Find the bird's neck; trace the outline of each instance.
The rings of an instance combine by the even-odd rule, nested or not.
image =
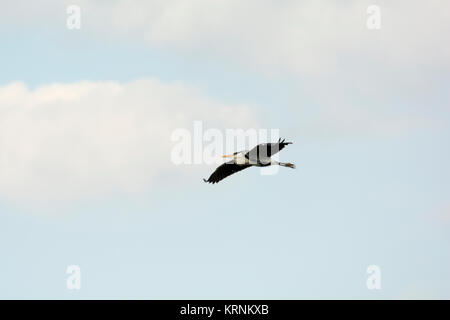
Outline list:
[[[234,162],[239,165],[243,165],[248,163],[248,159],[246,158],[244,153],[237,153],[234,157]]]

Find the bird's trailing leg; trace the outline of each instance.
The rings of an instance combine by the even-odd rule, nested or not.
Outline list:
[[[278,165],[285,167],[289,167],[290,168],[295,169],[295,164],[290,163],[286,163],[278,162]]]

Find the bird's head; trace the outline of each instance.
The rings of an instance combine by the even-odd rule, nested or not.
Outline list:
[[[224,155],[221,157],[226,158],[234,158],[244,155],[249,151],[245,150],[242,150],[244,151],[235,152],[232,154],[228,155]]]
[[[236,152],[232,154],[228,155],[224,155],[221,157],[226,158],[233,158],[234,162],[239,164],[244,163],[245,163],[245,155],[248,151],[249,150],[244,150],[242,151]]]

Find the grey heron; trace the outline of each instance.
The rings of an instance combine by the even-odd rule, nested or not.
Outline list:
[[[258,145],[249,151],[245,150],[244,151],[236,152],[231,155],[223,155],[224,158],[232,157],[233,159],[220,165],[211,175],[207,180],[203,179],[205,182],[214,184],[235,173],[252,166],[260,167],[264,167],[272,165],[278,165],[295,169],[295,165],[291,163],[285,163],[276,161],[270,158],[271,156],[277,153],[287,145],[293,142],[286,142],[280,138],[277,143],[264,143]]]

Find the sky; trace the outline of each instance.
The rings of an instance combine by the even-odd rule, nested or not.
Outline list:
[[[141,2],[88,0],[72,1],[41,0],[33,2],[0,0],[0,253],[0,298],[7,299],[450,299],[450,89],[450,45],[445,37],[450,31],[450,4],[446,1],[318,1],[156,0]],[[274,175],[262,175],[258,168],[249,168],[215,185],[202,183],[215,169],[215,164],[175,164],[171,158],[174,131],[181,128],[193,133],[194,121],[202,121],[204,128],[225,132],[229,129],[278,130],[281,137],[293,142],[280,153],[280,161],[296,163],[296,169],[280,168]],[[80,266],[80,289],[67,288],[67,266]],[[381,288],[369,289],[367,267],[378,266]],[[80,28],[68,29],[69,5],[80,8]],[[379,8],[379,29],[370,29],[366,21],[372,17],[371,4]]]

